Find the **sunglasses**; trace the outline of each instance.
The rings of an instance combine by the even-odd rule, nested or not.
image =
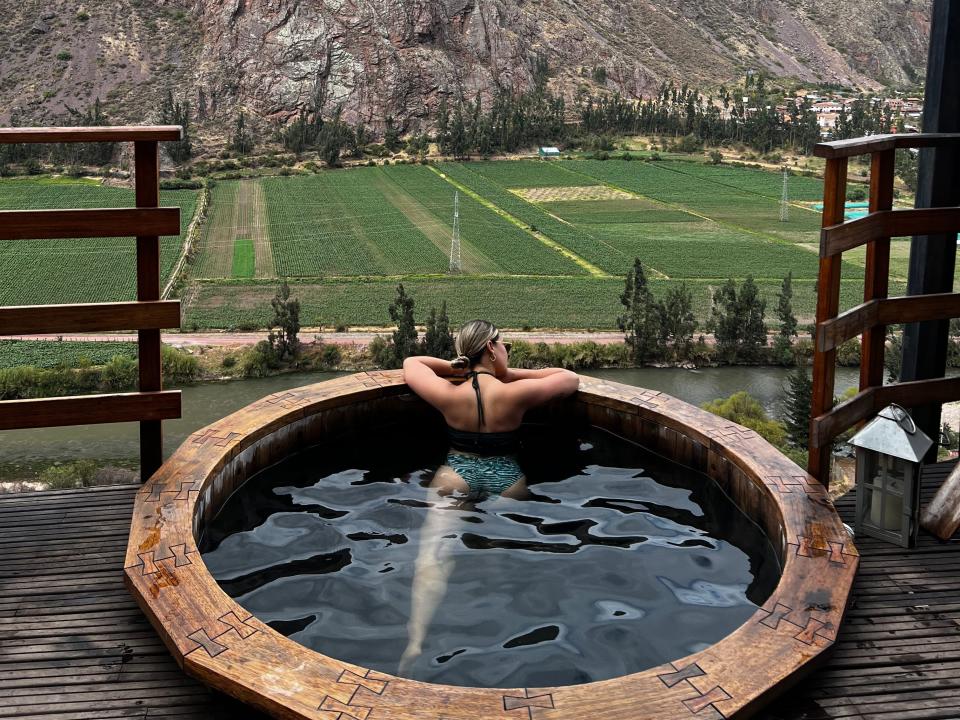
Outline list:
[[[512,346],[512,342],[508,341],[501,341],[500,338],[499,331],[492,340],[492,342],[502,342],[506,352],[509,356]]]

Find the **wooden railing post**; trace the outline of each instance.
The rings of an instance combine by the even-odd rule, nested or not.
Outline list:
[[[139,141],[135,144],[135,198],[137,208],[154,208],[159,206],[159,153],[158,143],[154,141]],[[136,237],[137,259],[137,301],[156,301],[160,299],[160,250],[159,237],[155,235]],[[160,329],[140,329],[138,333],[139,388],[141,392],[162,390]],[[163,459],[161,422],[157,420],[146,420],[140,422],[141,480],[145,482],[162,464]]]
[[[819,342],[815,339],[815,345],[809,441],[808,472],[816,478],[825,486],[829,485],[830,478],[831,444],[820,445],[814,431],[812,420],[830,410],[833,404],[836,349],[820,352]],[[836,317],[839,310],[841,255],[837,254],[825,256],[821,251],[818,280],[818,294],[816,310],[816,320],[817,326]],[[847,157],[839,157],[826,160],[824,206],[822,220],[824,228],[844,221],[846,197]]]
[[[877,238],[867,244],[864,286],[864,302],[875,299],[887,298],[890,250],[890,236]],[[859,390],[883,385],[886,325],[876,325],[864,332],[862,340]],[[870,187],[869,211],[890,210],[893,206],[893,192],[895,148],[872,153]]]

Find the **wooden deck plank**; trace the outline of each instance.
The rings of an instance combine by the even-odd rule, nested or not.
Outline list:
[[[113,487],[0,496],[0,716],[68,720],[123,718],[186,720],[217,718],[260,720],[265,716],[201,685],[181,671],[124,588],[122,578],[123,553],[136,486]],[[758,716],[767,720],[943,720],[957,717],[960,704],[960,539],[943,543],[923,534],[919,547],[912,552],[865,538],[856,540],[863,557],[852,604],[832,658],[819,670]],[[923,497],[930,498],[948,470],[939,465],[926,473]],[[845,521],[852,524],[853,498],[849,495],[835,503]],[[50,560],[39,568],[34,558],[42,555]]]

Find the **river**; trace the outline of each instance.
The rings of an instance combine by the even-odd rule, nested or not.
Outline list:
[[[583,374],[661,391],[697,405],[744,390],[758,399],[772,416],[781,417],[789,369],[768,367],[719,367],[690,370],[675,368],[651,368],[584,371]],[[135,461],[138,454],[138,427],[136,423],[112,424],[5,431],[0,433],[0,476],[5,465],[70,461],[85,458]],[[337,377],[345,373],[296,373],[267,378],[195,385],[182,388],[182,419],[164,422],[164,450],[168,457],[193,432],[268,394]],[[857,368],[838,368],[836,378],[836,395],[857,383]]]

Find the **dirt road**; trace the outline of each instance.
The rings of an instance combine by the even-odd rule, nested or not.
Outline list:
[[[210,332],[206,333],[162,333],[162,342],[175,347],[196,346],[207,346],[220,347],[250,345],[267,338],[267,332],[230,333],[226,332]],[[589,341],[604,344],[623,342],[623,332],[589,332],[567,331],[541,332],[505,331],[504,336],[511,340],[523,340],[533,343],[539,342],[568,344]],[[324,342],[345,345],[365,346],[377,335],[390,336],[392,329],[388,329],[342,332],[322,332],[316,328],[302,328],[299,335],[302,342],[311,342],[318,333]],[[137,335],[133,333],[121,334],[32,335],[11,337],[2,339],[45,340],[82,341],[136,341]]]

